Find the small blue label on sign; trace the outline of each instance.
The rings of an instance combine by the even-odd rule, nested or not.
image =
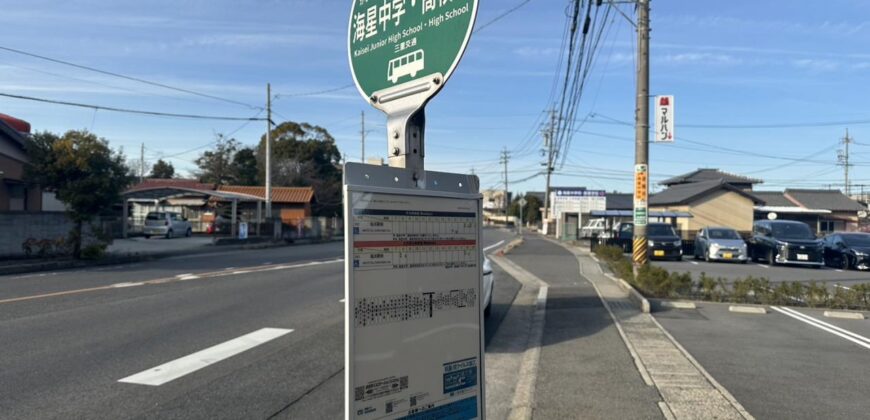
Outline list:
[[[464,389],[477,386],[477,373],[476,358],[473,358],[444,364],[443,385],[443,394],[449,394]]]
[[[477,407],[477,396],[472,397],[457,401],[427,410],[408,415],[398,420],[468,420],[478,418]]]

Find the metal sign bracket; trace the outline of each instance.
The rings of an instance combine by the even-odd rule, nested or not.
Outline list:
[[[426,183],[424,166],[425,148],[425,105],[441,88],[444,80],[442,74],[436,73],[421,79],[406,83],[380,91],[374,93],[370,99],[371,104],[387,114],[388,156],[389,166],[394,167],[405,168],[411,172],[417,188],[426,189]]]

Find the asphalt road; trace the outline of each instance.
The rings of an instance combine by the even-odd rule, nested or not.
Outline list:
[[[0,418],[20,419],[75,418],[341,418],[343,375],[343,284],[342,243],[326,244],[179,257],[138,264],[16,276],[0,276],[0,343]],[[497,329],[520,286],[495,267],[497,276],[493,312],[485,325],[488,340]],[[484,246],[513,237],[508,231],[484,230]],[[170,373],[200,368],[175,378]],[[224,359],[220,358],[241,348],[245,350]]]
[[[719,382],[755,417],[761,419],[842,419],[867,418],[868,408],[867,390],[870,386],[870,320],[844,320],[825,318],[822,311],[806,309],[770,309],[767,315],[738,314],[730,312],[727,304],[700,303],[698,310],[672,310],[654,313],[656,318],[705,368]],[[816,321],[824,322],[858,336],[825,326]],[[801,313],[812,318],[803,318]]]
[[[780,265],[772,266],[767,264],[750,262],[746,264],[734,263],[696,261],[689,256],[682,261],[652,261],[654,265],[664,268],[672,272],[690,272],[696,278],[702,273],[712,277],[720,277],[732,280],[738,278],[744,278],[748,276],[764,277],[773,282],[807,282],[814,281],[827,283],[831,285],[838,284],[847,286],[851,284],[870,282],[870,272],[850,270],[846,271],[825,267],[818,269],[795,266],[784,266]]]

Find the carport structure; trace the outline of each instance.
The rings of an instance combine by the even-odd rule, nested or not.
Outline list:
[[[262,223],[262,207],[265,200],[256,196],[241,193],[222,191],[208,188],[208,184],[164,185],[147,185],[141,184],[122,193],[123,207],[123,213],[122,234],[124,238],[128,238],[128,226],[127,219],[129,212],[129,202],[134,201],[154,202],[156,208],[161,201],[173,198],[184,197],[200,197],[204,200],[208,200],[213,197],[221,200],[231,202],[231,237],[236,237],[236,222],[238,218],[238,202],[257,202],[257,215],[256,234],[259,235],[259,230]]]

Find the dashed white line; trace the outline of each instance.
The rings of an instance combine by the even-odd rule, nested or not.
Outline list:
[[[504,240],[502,240],[494,244],[484,248],[483,251],[486,252],[501,245],[506,241]]]
[[[699,263],[695,261],[690,261],[691,264],[695,265],[699,265]]]
[[[862,336],[809,316],[789,308],[772,306],[774,307],[771,308],[785,315],[840,337],[852,342],[866,349],[870,350],[870,338]]]
[[[343,298],[339,300],[340,303],[344,303],[347,301],[345,300],[347,299]]]
[[[756,264],[760,267],[768,269],[771,268],[767,265],[761,264]]]
[[[117,283],[112,285],[112,287],[117,288],[135,287],[144,285],[146,283],[140,282],[126,282],[124,283]]]
[[[841,273],[844,271],[841,269],[835,269],[836,272]]]
[[[292,329],[264,328],[253,332],[172,361],[119,380],[119,382],[153,386],[159,386],[186,375],[270,341],[292,332]]]
[[[843,285],[836,284],[835,287],[841,288],[847,290],[852,290],[852,289],[846,286],[841,286]]]

